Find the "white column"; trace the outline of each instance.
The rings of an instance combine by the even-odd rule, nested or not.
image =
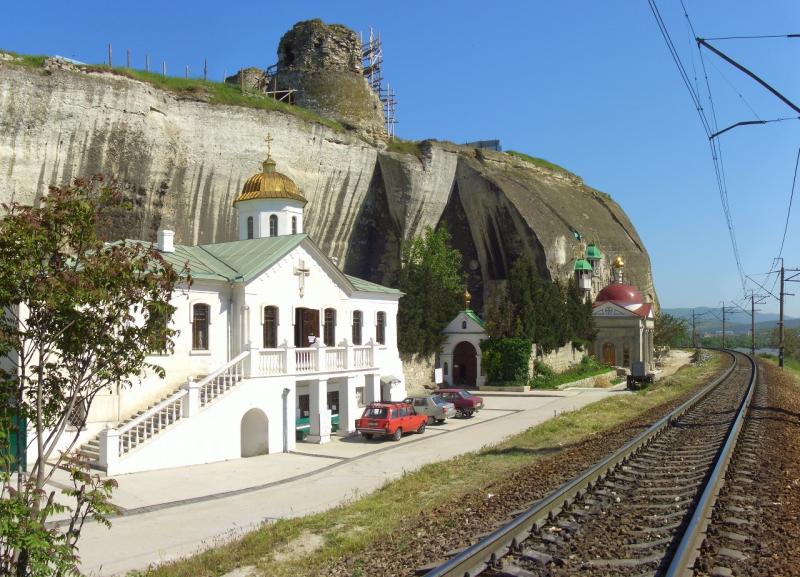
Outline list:
[[[119,434],[117,430],[113,429],[105,429],[100,432],[99,439],[99,465],[106,468],[107,473],[112,474],[113,467],[119,460]]]
[[[315,381],[310,381],[309,387],[310,405],[310,433],[307,438],[307,442],[322,443],[330,442],[331,425],[330,421],[331,417],[331,413],[327,408],[327,379],[319,379]]]
[[[380,376],[377,374],[367,374],[364,376],[365,382],[365,403],[367,404],[381,401],[380,382]]]
[[[182,414],[184,418],[193,417],[201,410],[200,397],[200,388],[197,383],[191,379],[187,379],[187,382],[181,387],[189,392],[182,399]]]
[[[339,430],[345,435],[355,431],[355,421],[360,416],[356,393],[357,376],[349,376],[340,384],[339,391]]]

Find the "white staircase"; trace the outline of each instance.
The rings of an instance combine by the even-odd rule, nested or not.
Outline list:
[[[196,382],[189,381],[167,397],[133,415],[114,429],[105,430],[79,448],[78,453],[89,461],[89,466],[106,472],[109,461],[117,461],[131,451],[152,439],[182,419],[193,415],[229,391],[244,379],[244,363],[250,352],[245,351],[212,373]]]

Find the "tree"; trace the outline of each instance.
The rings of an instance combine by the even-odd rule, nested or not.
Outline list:
[[[36,454],[28,471],[12,475],[8,433],[3,435],[0,506],[0,574],[20,577],[77,574],[77,540],[87,517],[108,524],[107,515],[114,510],[109,499],[115,483],[88,474],[86,463],[70,455],[96,395],[103,390],[125,385],[148,369],[163,376],[163,370],[146,362],[146,356],[153,350],[171,350],[173,332],[164,321],[174,313],[169,301],[180,275],[147,243],[103,243],[98,231],[109,230],[108,222],[125,207],[116,185],[97,176],[89,180],[76,180],[72,186],[52,187],[40,206],[3,205],[6,214],[0,223],[0,309],[6,313],[0,316],[0,405],[5,423],[0,424],[0,431],[10,431],[10,415],[29,423]],[[70,501],[69,508],[56,502],[55,490],[45,485],[59,467],[68,470],[73,488],[62,491]],[[68,512],[67,523],[54,527],[46,523],[54,513]]]
[[[428,227],[421,236],[411,239],[403,249],[403,265],[399,273],[398,288],[406,294],[400,301],[398,315],[398,346],[401,353],[429,355],[439,351],[444,340],[442,331],[462,307],[465,280],[461,268],[461,253],[449,246],[450,236],[445,228],[434,230]]]
[[[655,315],[654,324],[654,333],[653,338],[655,347],[668,347],[672,348],[686,345],[689,341],[688,328],[688,320],[675,317],[667,313],[660,312]]]

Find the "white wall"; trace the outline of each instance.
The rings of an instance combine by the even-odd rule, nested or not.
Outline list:
[[[287,409],[289,420],[287,440],[290,451],[295,449],[295,434],[294,419],[296,398],[294,384],[291,379],[248,379],[192,417],[183,419],[169,429],[127,454],[119,463],[109,468],[108,475],[175,467],[241,458],[241,420],[250,409],[257,408],[263,411],[269,419],[268,440],[268,452],[274,453],[283,451],[283,416],[282,395],[284,388],[288,388]]]
[[[291,225],[291,218],[295,217],[297,221],[297,234],[303,233],[303,203],[290,199],[256,199],[237,203],[236,207],[239,215],[239,240],[247,240],[247,219],[252,216],[254,221],[254,238],[269,237],[269,217],[273,214],[278,215],[278,235],[280,236],[292,234]]]

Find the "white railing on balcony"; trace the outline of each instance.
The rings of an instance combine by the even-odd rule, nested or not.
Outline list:
[[[333,347],[324,349],[325,357],[325,368],[328,370],[344,370],[347,366],[347,352],[346,347]]]
[[[258,368],[259,374],[264,376],[286,374],[286,349],[264,349],[259,351],[259,361]]]
[[[238,384],[244,377],[244,366],[245,360],[249,355],[251,351],[245,351],[197,383],[197,387],[200,393],[200,405],[203,407]]]
[[[297,348],[295,351],[295,364],[297,373],[308,373],[317,371],[317,359],[318,361],[317,349],[311,348]]]
[[[365,368],[373,366],[372,346],[360,346],[358,347],[354,347],[354,368]]]

